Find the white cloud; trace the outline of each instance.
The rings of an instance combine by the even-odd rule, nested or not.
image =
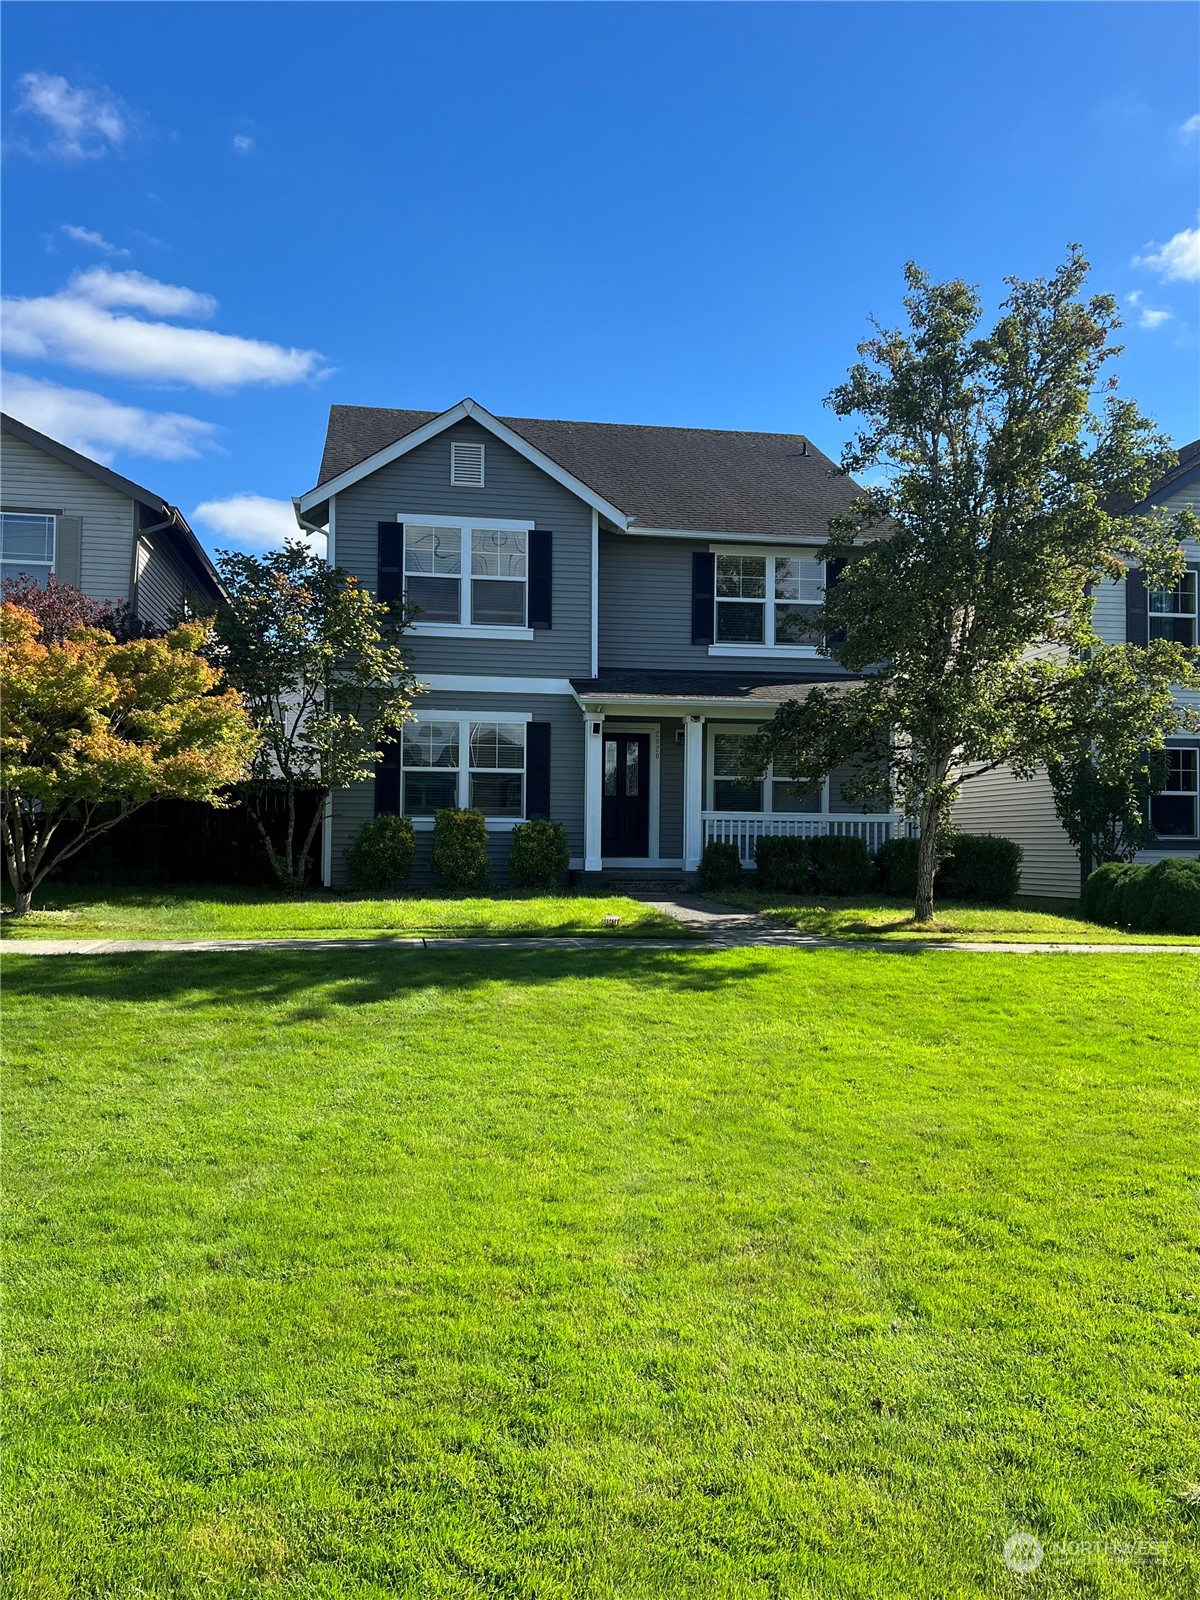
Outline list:
[[[1168,281],[1194,281],[1200,278],[1200,227],[1193,229],[1184,229],[1174,235],[1159,249],[1134,258],[1133,265],[1146,268],[1155,272]]]
[[[234,151],[240,154],[247,154],[253,152],[256,147],[254,137],[240,134],[233,136],[232,147]]]
[[[1138,319],[1138,326],[1148,331],[1154,331],[1166,322],[1172,319],[1172,311],[1145,307]]]
[[[324,377],[326,371],[319,353],[202,329],[176,327],[168,323],[115,314],[111,306],[133,307],[175,316],[207,314],[217,305],[213,298],[180,286],[166,285],[136,272],[116,273],[100,268],[78,275],[58,294],[27,299],[9,298],[0,303],[4,318],[0,332],[5,350],[19,358],[52,361],[133,381],[152,383],[182,383],[217,391],[251,384],[278,386]]]
[[[12,415],[74,449],[107,463],[119,452],[166,460],[193,459],[214,442],[218,429],[214,424],[179,413],[157,413],[117,403],[92,392],[61,386],[50,381],[16,373],[3,374],[3,407]]]
[[[130,250],[112,244],[99,233],[81,226],[63,223],[60,228],[61,233],[73,242],[97,249],[105,254],[115,256],[130,256]]]
[[[73,86],[64,77],[35,71],[24,74],[18,81],[23,94],[15,110],[40,118],[51,126],[49,142],[40,153],[68,160],[95,159],[121,146],[129,131],[128,114],[117,96],[108,89],[94,90]]]
[[[141,309],[160,316],[179,318],[208,318],[216,312],[218,303],[213,296],[181,286],[166,284],[137,271],[114,272],[102,266],[72,275],[68,288],[69,294],[105,308]]]
[[[288,539],[304,538],[317,553],[325,555],[325,538],[321,535],[302,534],[297,524],[292,503],[251,493],[241,493],[204,502],[195,508],[189,519],[192,524],[202,526],[212,535],[231,540],[244,549],[263,550],[280,547]]]
[[[1200,133],[1200,113],[1192,116],[1179,126],[1178,132],[1181,136],[1186,138]]]

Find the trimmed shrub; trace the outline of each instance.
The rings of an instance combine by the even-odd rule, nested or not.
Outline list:
[[[521,887],[551,889],[559,885],[570,867],[570,849],[566,829],[562,824],[548,819],[536,819],[521,824],[513,831],[508,870],[513,883]]]
[[[1110,861],[1095,869],[1086,880],[1081,896],[1081,909],[1084,919],[1110,926],[1121,926],[1125,924],[1124,907],[1125,889],[1131,878],[1136,876],[1143,870],[1130,863]]]
[[[834,896],[855,896],[863,894],[870,886],[872,875],[872,863],[865,841],[855,836],[830,834],[814,837],[807,841],[813,869],[812,883],[815,894]]]
[[[704,892],[716,892],[738,888],[742,883],[743,869],[738,848],[735,844],[712,841],[705,846],[700,864],[698,879],[699,888]]]
[[[1016,842],[1004,837],[989,835],[956,834],[952,840],[948,856],[940,865],[937,878],[937,892],[944,898],[968,902],[999,905],[1009,903],[1019,892],[1022,849]]]
[[[760,836],[755,843],[755,859],[757,871],[757,887],[763,890],[797,894],[811,893],[811,859],[808,840],[794,837]]]
[[[345,853],[345,859],[351,879],[358,886],[371,889],[384,889],[409,877],[415,857],[416,841],[412,821],[408,816],[384,813],[377,816],[363,824]]]
[[[876,883],[884,894],[912,900],[916,896],[919,840],[914,838],[894,838],[883,842],[874,857]]]
[[[1163,858],[1149,866],[1136,868],[1135,873],[1125,881],[1123,900],[1123,917],[1131,928],[1145,932],[1165,931],[1187,934],[1200,934],[1200,860]]]
[[[488,838],[485,818],[480,811],[472,809],[446,809],[435,812],[431,859],[432,870],[442,883],[452,889],[479,889],[486,886],[489,873],[487,848]]]

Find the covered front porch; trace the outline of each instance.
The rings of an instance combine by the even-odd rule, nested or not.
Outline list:
[[[696,872],[706,843],[734,843],[745,867],[753,867],[755,844],[761,835],[800,837],[835,834],[862,837],[869,852],[910,830],[903,816],[885,809],[864,809],[841,793],[849,772],[831,774],[820,787],[805,792],[785,775],[768,771],[760,782],[747,784],[739,773],[737,742],[753,733],[784,699],[802,693],[818,679],[739,677],[732,674],[674,674],[670,683],[655,683],[651,674],[614,674],[573,684],[585,724],[585,872],[632,870]]]

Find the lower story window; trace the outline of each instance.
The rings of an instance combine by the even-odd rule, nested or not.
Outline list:
[[[16,578],[23,573],[44,585],[52,572],[55,556],[55,534],[56,518],[53,514],[13,513],[0,513],[0,575],[3,579]]]
[[[1150,818],[1152,826],[1161,838],[1195,838],[1200,831],[1197,812],[1200,798],[1200,751],[1195,747],[1169,747],[1166,752],[1169,764],[1166,784],[1161,792],[1152,797],[1150,804]]]
[[[436,810],[471,806],[489,817],[520,819],[524,815],[525,723],[450,717],[423,719],[404,728],[401,747],[402,777],[401,808],[409,816],[431,816]]]
[[[822,790],[809,789],[770,767],[763,779],[747,781],[740,770],[745,743],[750,734],[722,734],[713,736],[713,809],[719,811],[755,813],[820,813],[822,809]]]

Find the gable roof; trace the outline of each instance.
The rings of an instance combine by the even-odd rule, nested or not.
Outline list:
[[[524,453],[551,463],[591,493],[582,494],[621,528],[826,539],[829,518],[844,513],[861,490],[803,435],[510,417],[494,418],[475,402],[465,401],[447,413],[332,405],[318,486],[300,499],[302,510],[318,505],[326,495],[375,469],[464,415],[529,447]]]
[[[169,525],[157,531],[167,537],[183,560],[203,581],[215,598],[225,593],[210,559],[181,512],[158,495],[11,416],[0,412],[0,431],[18,438],[134,501]]]
[[[1169,469],[1151,485],[1146,497],[1146,502],[1157,502],[1193,478],[1200,474],[1200,438],[1178,448],[1177,452],[1178,460],[1177,465]]]

